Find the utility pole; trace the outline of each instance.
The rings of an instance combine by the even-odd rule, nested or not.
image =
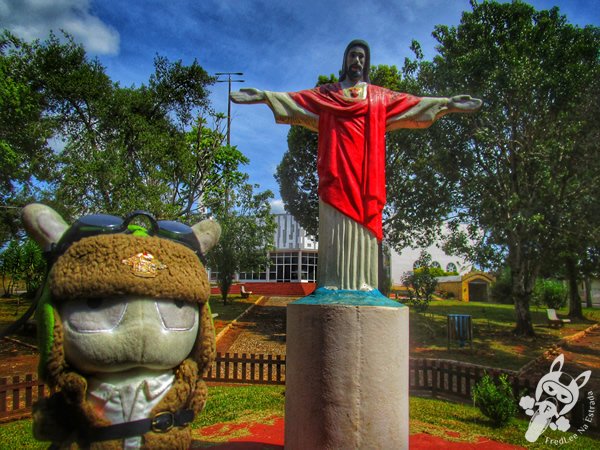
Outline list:
[[[227,76],[227,79],[219,80],[217,78],[216,82],[228,82],[228,99],[227,122],[227,145],[230,146],[230,138],[231,116],[231,101],[230,97],[231,91],[231,82],[243,82],[246,80],[237,79],[239,80],[232,80],[232,75],[240,76],[244,74],[241,72],[219,72],[214,74],[218,76],[216,77],[223,76]]]

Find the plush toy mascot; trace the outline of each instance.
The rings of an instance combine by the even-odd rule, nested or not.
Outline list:
[[[208,301],[210,287],[205,269],[204,254],[217,243],[221,229],[214,221],[203,221],[191,227],[173,221],[156,221],[149,213],[137,211],[124,218],[102,214],[85,216],[69,227],[56,211],[44,205],[32,204],[24,208],[23,219],[28,233],[48,252],[50,268],[37,311],[40,358],[39,375],[55,392],[37,403],[33,416],[35,438],[53,442],[54,448],[129,449],[188,449],[192,436],[188,425],[203,408],[208,396],[203,378],[215,356],[215,335]],[[145,227],[132,223],[140,219],[151,226]]]

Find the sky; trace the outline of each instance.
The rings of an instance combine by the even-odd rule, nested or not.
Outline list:
[[[435,56],[435,42],[431,35],[436,24],[458,26],[463,11],[472,10],[468,0],[202,0],[128,0],[0,0],[0,28],[7,28],[24,39],[47,38],[50,30],[68,32],[83,45],[90,57],[98,57],[112,80],[126,87],[145,84],[154,70],[153,61],[156,55],[165,56],[170,60],[191,64],[195,59],[210,75],[219,72],[243,72],[243,83],[232,83],[232,90],[246,87],[289,92],[313,87],[319,75],[339,74],[346,45],[353,39],[365,39],[371,46],[371,63],[402,66],[406,57],[413,57],[409,48],[413,38],[420,42],[426,59]],[[288,125],[276,125],[267,105],[232,105],[231,140],[251,161],[246,168],[250,181],[274,192],[273,212],[283,212],[279,189],[273,175],[287,147]],[[570,22],[582,26],[589,24],[600,25],[600,0],[529,0],[536,9],[548,9],[557,5]],[[227,113],[227,83],[217,83],[211,89],[211,102],[216,111]]]

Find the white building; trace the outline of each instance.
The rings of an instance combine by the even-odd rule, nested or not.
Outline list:
[[[405,248],[400,254],[391,249],[391,272],[392,284],[397,285],[402,285],[402,277],[405,273],[413,271],[415,262],[418,260],[423,249],[415,249]],[[471,271],[472,267],[470,264],[466,263],[464,259],[454,256],[449,256],[441,249],[434,244],[424,250],[430,254],[432,258],[432,266],[439,267],[447,272],[457,272],[461,275]]]
[[[270,253],[271,263],[267,270],[256,272],[241,272],[238,278],[240,282],[251,282],[255,281],[270,282],[316,282],[316,273],[318,244],[316,240],[306,232],[290,214],[275,214],[277,226],[275,234],[275,250]]]

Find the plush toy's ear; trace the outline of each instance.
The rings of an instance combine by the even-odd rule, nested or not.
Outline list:
[[[208,252],[215,246],[219,239],[221,234],[221,228],[219,224],[215,221],[211,220],[205,220],[195,224],[192,228],[197,239],[200,244],[201,250],[204,255]]]
[[[26,206],[22,212],[22,218],[27,234],[39,244],[44,250],[48,250],[53,243],[57,243],[69,226],[59,214],[51,208],[45,205],[33,203]]]

